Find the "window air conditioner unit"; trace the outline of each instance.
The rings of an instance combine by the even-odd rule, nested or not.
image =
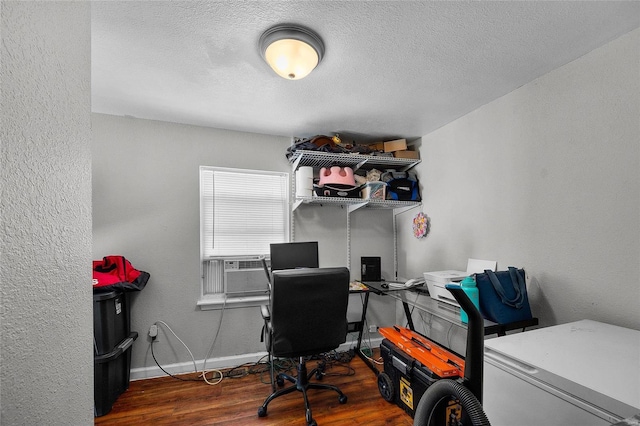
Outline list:
[[[268,281],[261,260],[255,258],[224,260],[224,291],[228,297],[252,296],[257,295],[266,295],[268,292]]]

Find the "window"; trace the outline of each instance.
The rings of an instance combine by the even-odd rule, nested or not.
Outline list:
[[[266,284],[263,268],[251,267],[262,256],[268,256],[271,243],[287,242],[289,238],[289,174],[285,173],[200,166],[201,239],[201,254],[203,283],[201,301],[222,300],[225,295],[239,297],[244,295],[253,296],[261,292],[257,289]],[[242,269],[246,267],[246,280],[244,273],[228,274],[233,269]],[[243,289],[229,287],[236,286],[235,282],[243,282]],[[251,280],[263,280],[253,286]],[[261,273],[256,273],[255,269],[259,269]]]

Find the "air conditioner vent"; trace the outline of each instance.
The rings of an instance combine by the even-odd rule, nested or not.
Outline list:
[[[248,258],[239,258],[213,259],[206,262],[204,273],[204,283],[203,294],[207,295],[218,294],[225,294],[229,297],[235,297],[265,295],[268,293],[268,279],[263,266],[261,259],[254,257]],[[270,263],[267,258],[267,267]]]
[[[268,280],[263,267],[262,260],[254,258],[248,258],[246,259],[229,259],[224,261],[224,292],[229,297],[236,297],[260,295],[266,295],[268,292]]]
[[[254,259],[247,260],[225,260],[225,270],[237,270],[258,269],[263,270],[262,261]]]

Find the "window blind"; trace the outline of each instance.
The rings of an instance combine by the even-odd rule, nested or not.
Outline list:
[[[202,166],[200,170],[202,255],[204,260],[219,256],[269,255],[269,244],[289,241],[289,177],[287,173],[208,167]]]

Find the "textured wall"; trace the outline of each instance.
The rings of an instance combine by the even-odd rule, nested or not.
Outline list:
[[[87,2],[1,2],[2,72],[1,221],[1,299],[0,424],[7,425],[86,425],[93,423],[93,388],[91,260],[90,6]]]
[[[532,278],[530,290],[534,312],[546,326],[585,318],[640,329],[640,226],[640,129],[639,125],[640,109],[640,29],[621,37],[422,138],[423,161],[418,167],[424,187],[424,210],[432,218],[432,232],[425,240],[415,240],[410,233],[410,217],[406,217],[399,240],[406,260],[400,267],[416,274],[427,270],[464,269],[468,257],[497,260],[501,270],[511,265],[525,267]]]

